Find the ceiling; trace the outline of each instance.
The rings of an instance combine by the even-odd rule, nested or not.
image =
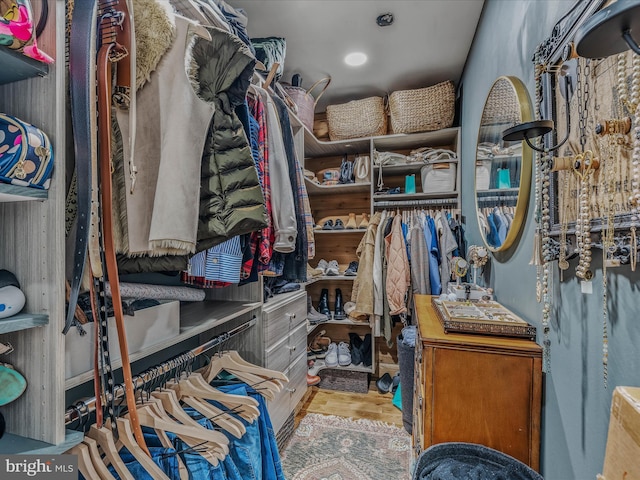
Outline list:
[[[374,95],[383,95],[398,90],[425,87],[447,80],[459,81],[485,0],[226,0],[234,7],[244,9],[248,16],[248,30],[250,37],[278,36],[286,38],[286,54],[282,82],[290,82],[294,73],[301,74],[303,87],[308,88],[317,80],[331,75],[331,84],[318,103],[317,111],[323,111],[327,104],[337,104]],[[342,61],[345,55],[355,50],[365,52],[369,61],[361,67],[349,67]],[[391,12],[394,17],[393,25],[383,27],[377,26],[376,17]]]

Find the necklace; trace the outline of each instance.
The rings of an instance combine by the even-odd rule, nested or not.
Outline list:
[[[631,77],[631,91],[628,90],[627,75],[627,53],[620,53],[617,58],[617,88],[619,101],[627,110],[629,114],[634,116],[636,125],[633,132],[633,147],[632,160],[631,193],[629,197],[629,203],[631,207],[631,219],[634,224],[640,220],[640,127],[637,120],[640,119],[640,56],[633,54]]]
[[[569,264],[567,260],[566,261],[567,245],[568,217],[569,189],[569,182],[565,181],[563,184],[562,207],[561,216],[560,245],[558,265],[560,272],[560,280],[563,281],[563,272],[569,268]]]

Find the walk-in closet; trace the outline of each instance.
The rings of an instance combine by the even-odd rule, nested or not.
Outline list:
[[[640,337],[637,260],[640,219],[640,0],[1,0],[0,13],[0,479],[115,480],[455,480],[504,478],[526,480],[640,479]]]

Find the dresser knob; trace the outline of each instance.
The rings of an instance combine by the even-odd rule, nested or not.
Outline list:
[[[295,388],[287,387],[286,390],[290,393],[295,393],[297,389]]]
[[[295,346],[289,346],[289,349],[292,351],[296,351],[297,347]]]

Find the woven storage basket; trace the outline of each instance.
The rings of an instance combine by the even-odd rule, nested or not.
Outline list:
[[[437,130],[450,127],[453,123],[455,107],[455,94],[454,85],[450,80],[433,86],[419,89],[399,91],[393,92],[389,97],[389,106],[391,122],[391,130],[395,133],[410,133]]]
[[[316,105],[320,98],[331,82],[331,77],[326,77],[319,80],[310,87],[308,91],[300,87],[285,85],[282,86],[296,106],[296,112],[298,117],[307,129],[313,132],[314,124],[314,113]],[[310,93],[322,82],[327,82],[315,99]]]
[[[501,78],[495,82],[491,89],[485,104],[481,121],[481,125],[485,126],[499,124],[515,124],[520,122],[521,115],[520,108],[516,93],[513,86],[508,80]]]
[[[343,104],[327,106],[327,118],[329,130],[329,136],[332,141],[383,135],[387,134],[387,116],[383,97],[370,97],[360,100],[356,100]]]

